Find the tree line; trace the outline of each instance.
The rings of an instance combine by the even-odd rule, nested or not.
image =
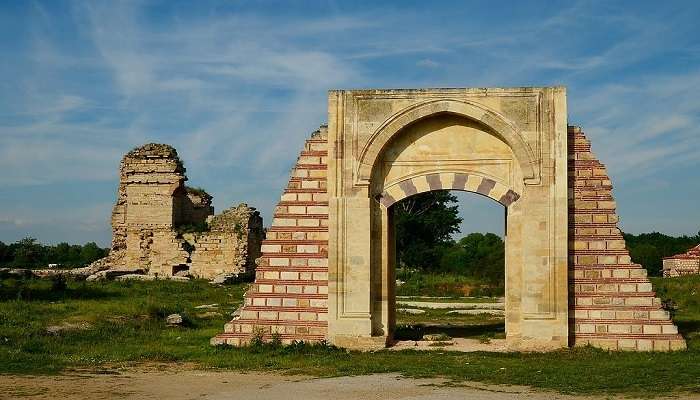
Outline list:
[[[453,235],[459,232],[459,225],[462,221],[458,214],[457,198],[448,191],[432,191],[411,196],[398,202],[394,207],[394,214],[398,267],[428,272],[456,274],[478,278],[489,283],[500,284],[504,282],[505,259],[504,242],[499,236],[491,233],[472,233],[458,240],[453,240]],[[697,235],[675,237],[656,232],[636,235],[627,233],[623,234],[633,262],[638,263],[645,267],[651,276],[661,276],[663,258],[684,252],[700,243],[700,230]]]
[[[633,262],[638,263],[645,267],[651,276],[662,276],[662,270],[663,258],[685,252],[700,243],[700,230],[696,235],[690,236],[685,235],[676,237],[656,232],[650,233],[645,233],[637,235],[625,233],[623,234]]]
[[[90,242],[83,245],[73,245],[66,243],[61,243],[54,245],[42,245],[34,238],[28,237],[10,244],[6,244],[0,240],[0,267],[32,268],[34,269],[43,268],[47,268],[49,264],[58,264],[64,268],[82,267],[107,255],[110,249],[100,247],[94,242]]]

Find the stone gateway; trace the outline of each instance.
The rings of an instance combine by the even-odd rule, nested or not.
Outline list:
[[[255,335],[279,335],[284,342],[325,340],[346,348],[377,349],[391,343],[395,326],[395,244],[392,219],[395,202],[418,193],[443,189],[469,191],[488,197],[504,206],[506,214],[505,308],[506,341],[513,350],[549,350],[578,344],[623,350],[664,350],[685,348],[685,343],[655,294],[642,266],[632,263],[619,228],[611,182],[605,167],[592,154],[589,142],[579,128],[567,126],[567,107],[565,87],[529,88],[371,90],[329,91],[328,127],[323,126],[307,140],[276,210],[258,262],[255,282],[247,293],[240,316],[225,326],[225,332],[212,339],[212,343],[245,344]]]

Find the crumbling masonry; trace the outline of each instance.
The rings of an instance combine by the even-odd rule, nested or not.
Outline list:
[[[110,254],[106,259],[98,261],[109,266],[113,270],[141,270],[149,274],[166,277],[178,274],[209,279],[221,274],[253,274],[263,234],[262,218],[256,210],[244,204],[229,209],[215,216],[211,203],[212,197],[203,190],[185,186],[186,179],[185,169],[174,148],[164,144],[147,144],[131,151],[124,156],[120,165],[120,178],[117,201],[112,212],[113,239]]]

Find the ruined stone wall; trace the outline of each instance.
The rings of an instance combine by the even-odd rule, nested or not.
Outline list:
[[[176,225],[199,225],[204,223],[208,217],[214,214],[214,209],[211,204],[213,197],[201,189],[196,189],[184,186],[185,193],[177,196],[174,213]]]
[[[211,218],[208,223],[210,231],[201,233],[184,235],[184,237],[193,247],[190,272],[193,276],[206,278],[229,272],[240,274],[251,274],[255,268],[255,261],[260,255],[260,248],[264,233],[262,222],[259,212],[245,204],[241,204]]]
[[[120,188],[124,187],[125,197],[123,211],[126,229],[125,269],[142,269],[152,274],[169,275],[167,266],[172,263],[186,263],[188,256],[173,230],[178,220],[178,206],[186,196],[184,184],[186,180],[184,168],[175,149],[170,146],[161,144],[147,144],[131,151],[124,156],[120,168]]]
[[[99,262],[112,269],[129,270],[142,270],[149,274],[161,276],[170,276],[181,271],[187,271],[195,277],[210,278],[223,273],[250,273],[255,268],[254,259],[258,256],[263,233],[262,220],[258,212],[244,204],[232,208],[213,218],[212,197],[204,191],[185,186],[186,179],[185,169],[174,148],[164,144],[147,144],[131,151],[124,156],[120,165],[120,178],[117,201],[112,214],[113,239],[110,255]],[[201,232],[186,234],[178,233],[185,228]]]
[[[616,203],[612,195],[612,184],[605,167],[592,153],[591,144],[579,127],[569,127],[569,258],[570,334],[573,345],[589,345],[614,350],[661,351],[685,348],[685,342],[657,297],[647,276],[647,272],[641,265],[633,263],[618,225],[619,218],[616,212]]]
[[[188,264],[189,258],[189,252],[187,251],[185,242],[177,233],[172,230],[164,230],[144,229],[130,231],[127,237],[126,265],[135,270],[143,270],[152,275],[163,276],[169,276],[173,275],[173,268],[179,266]]]
[[[687,275],[700,274],[700,244],[687,252],[670,257],[664,258],[663,263],[663,277],[675,277]]]

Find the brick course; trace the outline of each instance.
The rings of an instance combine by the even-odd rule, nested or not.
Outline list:
[[[572,345],[589,345],[613,350],[662,351],[686,348],[685,342],[670,319],[669,313],[663,309],[642,266],[632,263],[621,232],[617,225],[616,204],[612,194],[612,184],[605,167],[591,151],[591,144],[579,127],[568,127],[569,184],[569,254],[570,336]]]
[[[245,294],[240,317],[225,325],[224,332],[212,339],[213,344],[245,345],[255,334],[262,334],[268,341],[274,333],[285,343],[300,340],[316,342],[327,338],[328,302],[328,198],[326,189],[327,161],[327,127],[321,126],[306,142],[293,169],[288,183],[274,212],[272,223],[261,246],[262,257],[257,260],[256,281]]]

